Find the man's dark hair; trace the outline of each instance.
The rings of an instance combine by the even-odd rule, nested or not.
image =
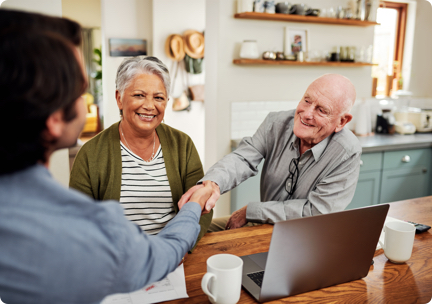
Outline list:
[[[0,174],[11,173],[28,167],[40,161],[45,162],[47,149],[50,144],[44,136],[47,118],[57,110],[63,110],[63,119],[67,122],[73,120],[76,116],[75,105],[78,98],[85,90],[86,82],[82,69],[75,54],[73,43],[60,34],[43,30],[18,27],[0,30],[0,113],[4,116],[0,120],[0,130],[2,130],[2,143],[0,147]],[[0,20],[4,17],[0,15]]]
[[[51,31],[59,34],[65,38],[76,46],[81,46],[82,38],[81,26],[76,22],[66,18],[62,18],[40,14],[6,9],[0,9],[0,33],[4,31],[8,31],[12,29],[17,30],[29,30],[31,29],[41,31]]]

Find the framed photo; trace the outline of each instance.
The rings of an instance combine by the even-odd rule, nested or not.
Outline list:
[[[110,56],[132,56],[147,55],[147,44],[146,40],[140,39],[125,39],[109,38],[109,48]]]
[[[284,48],[284,54],[286,55],[290,55],[295,54],[301,51],[306,52],[307,52],[308,48],[308,39],[307,30],[305,29],[294,29],[286,27],[285,26]]]

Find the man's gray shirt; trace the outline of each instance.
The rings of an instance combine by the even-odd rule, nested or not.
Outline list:
[[[334,133],[304,153],[300,158],[299,140],[293,132],[295,110],[270,113],[252,137],[245,137],[235,151],[227,155],[210,168],[208,172],[200,181],[210,180],[218,184],[222,194],[232,189],[248,178],[254,176],[258,173],[257,167],[264,158],[264,163],[261,175],[260,190],[261,202],[249,202],[247,209],[247,220],[252,222],[273,223],[279,221],[344,210],[353,198],[359,174],[360,166],[361,146],[355,135],[350,131],[344,128],[340,132]],[[286,185],[289,174],[289,164],[293,158],[299,158],[299,176],[294,193],[290,196],[286,189]]]

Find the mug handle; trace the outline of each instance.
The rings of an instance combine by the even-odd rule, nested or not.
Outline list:
[[[385,240],[385,232],[386,234],[385,227],[385,223],[382,230],[382,231],[384,235],[383,234],[384,238],[383,237],[384,241],[383,243],[379,237],[379,240],[378,241],[384,251],[385,249],[385,242],[384,244]]]
[[[214,278],[215,281],[216,279],[216,275],[212,273],[206,273],[203,277],[202,279],[201,286],[204,293],[210,297],[212,302],[216,302],[216,297],[210,293],[210,292],[208,289],[208,284],[211,279]]]

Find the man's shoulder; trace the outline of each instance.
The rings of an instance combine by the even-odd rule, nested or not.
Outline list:
[[[284,132],[289,129],[293,127],[293,123],[295,111],[295,109],[290,110],[274,112],[270,112],[265,119],[262,125],[266,127],[268,130],[273,129],[273,131],[280,130],[284,130]]]
[[[39,291],[43,291],[46,286],[51,286],[55,282],[67,287],[73,281],[75,289],[66,291],[46,290],[37,296],[44,298],[58,298],[58,300],[45,302],[62,302],[67,298],[74,298],[76,302],[90,302],[86,297],[89,290],[93,290],[92,296],[102,297],[106,295],[106,287],[101,283],[106,276],[115,277],[115,263],[122,255],[123,238],[130,233],[126,228],[122,207],[117,202],[97,202],[77,191],[67,189],[55,181],[44,168],[32,168],[29,170],[12,176],[14,189],[0,198],[3,216],[0,225],[10,236],[21,235],[17,240],[7,236],[1,250],[0,264],[4,261],[4,257],[9,257],[8,262],[14,265],[22,265],[30,267],[26,271],[34,272],[24,280],[20,281],[21,286],[33,288],[37,286]],[[27,265],[28,261],[37,264],[47,266],[42,268],[35,268],[31,265]],[[65,275],[58,277],[58,264],[63,268]],[[9,184],[0,180],[0,190]],[[20,184],[15,183],[18,178],[24,181]],[[15,275],[19,270],[10,271]],[[77,301],[77,296],[82,297],[81,301]],[[22,294],[22,299],[27,298]],[[90,267],[92,272],[88,274]],[[46,303],[42,300],[37,302]]]
[[[344,127],[341,131],[334,134],[331,141],[335,142],[341,146],[349,155],[360,153],[362,152],[362,148],[360,142],[353,132],[348,129],[349,128]]]
[[[269,119],[271,116],[271,120],[274,122],[286,122],[292,120],[294,117],[296,109],[291,109],[291,110],[272,112],[271,111],[268,115]]]

